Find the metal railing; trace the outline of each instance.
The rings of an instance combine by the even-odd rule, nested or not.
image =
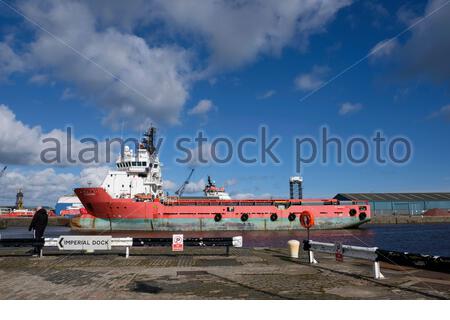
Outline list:
[[[384,276],[381,272],[379,260],[377,252],[378,251],[378,247],[363,247],[346,245],[342,245],[340,253],[343,257],[347,257],[360,259],[367,260],[373,262],[373,274],[375,279],[384,279]],[[309,240],[304,240],[304,250],[309,252],[309,263],[313,264],[317,264],[319,262],[315,259],[314,252],[319,252],[323,253],[336,254],[337,252],[336,248],[336,244],[332,243],[328,243],[320,242]]]
[[[39,257],[43,257],[43,248],[48,248],[55,247],[60,250],[77,251],[92,253],[96,251],[109,250],[113,248],[125,248],[125,257],[129,259],[131,247],[170,247],[173,243],[173,238],[133,238],[129,237],[121,238],[113,238],[109,236],[62,236],[58,238],[33,239],[29,238],[5,239],[0,239],[0,247],[18,248],[31,247],[36,247],[40,249]],[[235,237],[211,238],[190,238],[184,239],[183,246],[190,247],[226,247],[226,253],[228,256],[230,247],[239,248],[243,246],[243,239],[240,235]],[[95,247],[88,245],[84,246],[83,244],[73,247],[64,246],[63,239],[69,239],[76,238],[78,242],[85,239],[91,242],[99,242],[104,241],[103,245]]]

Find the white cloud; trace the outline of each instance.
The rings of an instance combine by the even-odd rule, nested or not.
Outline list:
[[[80,172],[79,181],[78,180],[79,185],[84,187],[91,186],[100,186],[101,184],[104,180],[108,172],[112,168],[105,166],[101,166],[103,167],[93,167],[85,168]]]
[[[39,171],[7,171],[2,178],[2,203],[12,205],[14,204],[16,192],[20,189],[22,189],[24,193],[24,202],[25,206],[44,205],[53,205],[57,202],[58,197],[71,192],[74,185],[78,182],[78,178],[74,174],[68,173],[56,173],[54,169],[49,168]]]
[[[192,182],[188,183],[185,189],[185,193],[187,194],[191,194],[201,192],[203,191],[206,185],[206,183],[204,179],[202,178],[196,182]]]
[[[20,72],[24,71],[25,66],[22,60],[11,48],[7,43],[0,42],[0,81],[6,80],[10,75],[16,72]]]
[[[163,188],[164,190],[168,190],[172,191],[177,189],[177,184],[174,182],[170,180],[163,180]]]
[[[0,163],[28,164],[39,163],[39,145],[43,135],[40,127],[29,127],[17,120],[14,113],[5,105],[0,105]]]
[[[229,1],[223,0],[199,2],[195,0],[173,1],[157,0],[155,9],[156,15],[165,22],[170,29],[189,35],[193,35],[195,39],[200,39],[205,42],[211,53],[209,64],[210,70],[235,68],[255,60],[260,54],[279,54],[284,47],[292,44],[293,39],[298,46],[305,46],[310,35],[318,32],[322,32],[327,23],[331,21],[340,9],[350,4],[351,0],[339,0],[335,1],[319,0],[304,1],[300,0],[290,0],[280,1],[276,0],[260,1]]]
[[[255,0],[239,2],[221,0],[200,2],[194,0],[176,1],[164,1],[160,0],[127,2],[119,1],[31,1],[26,0],[18,3],[22,11],[31,19],[53,34],[51,35],[30,24],[34,33],[31,42],[19,42],[24,38],[17,37],[15,48],[20,48],[20,54],[14,52],[8,44],[2,43],[0,53],[0,78],[15,72],[28,72],[32,82],[42,82],[38,75],[48,75],[50,82],[57,80],[74,89],[78,98],[91,100],[105,111],[104,123],[116,127],[124,120],[133,124],[152,121],[173,124],[178,123],[192,84],[196,81],[213,77],[219,72],[243,66],[256,60],[263,55],[279,55],[286,46],[305,48],[311,35],[322,32],[340,9],[350,4],[352,0],[309,0],[263,1]],[[139,36],[135,33],[139,27]]]
[[[434,112],[428,117],[429,119],[436,118],[442,118],[446,121],[450,122],[450,105],[446,105],[438,110],[439,111]]]
[[[276,93],[276,91],[271,89],[272,90],[269,90],[265,92],[256,98],[261,99],[267,99],[275,95]]]
[[[408,26],[409,26],[416,21],[419,17],[417,13],[414,9],[410,4],[405,4],[407,5],[402,5],[397,12],[397,17],[400,22]]]
[[[72,165],[81,165],[78,156],[82,155],[84,159],[88,160],[94,156],[92,152],[81,153],[93,146],[90,142],[83,143],[73,137],[68,138],[67,132],[59,129],[54,129],[48,132],[44,132],[41,127],[37,126],[32,127],[16,119],[16,115],[12,112],[8,106],[0,104],[0,163],[26,165],[42,164],[46,162],[41,161],[41,153],[45,153],[44,155],[46,159],[54,159],[56,155],[54,151],[43,152],[50,148],[55,148],[55,143],[53,140],[57,140],[60,146],[60,162],[51,164],[63,166]],[[98,162],[101,163],[106,161],[106,144],[102,142],[98,142]],[[76,162],[73,164],[67,156],[68,152]],[[53,139],[50,142],[44,139]],[[91,165],[98,164],[98,163],[88,163]],[[111,160],[114,156],[111,154]],[[111,153],[115,150],[110,150]]]
[[[374,59],[387,57],[393,54],[394,52],[398,47],[398,41],[395,39],[388,39],[381,41],[374,46],[370,52],[371,58]]]
[[[304,73],[299,75],[295,78],[294,83],[297,89],[304,91],[311,91],[316,89],[320,87],[324,82],[324,77],[329,73],[329,68],[325,66],[314,66],[310,73]]]
[[[238,182],[239,181],[235,178],[231,178],[233,179],[229,179],[225,181],[224,186],[224,187],[228,187],[236,185]]]
[[[30,77],[29,82],[34,84],[41,85],[47,84],[49,82],[49,78],[48,75],[42,74],[36,74]]]
[[[403,43],[398,45],[396,49],[388,55],[383,55],[386,60],[395,64],[401,76],[405,78],[426,77],[434,81],[439,83],[450,80],[450,65],[447,60],[450,55],[450,38],[447,31],[450,27],[450,8],[444,0],[429,0],[422,16],[417,18],[411,13],[400,18],[406,20],[406,23],[410,24],[424,18],[423,22],[417,24],[411,29],[409,38]]]
[[[362,104],[358,103],[354,103],[346,102],[340,106],[339,113],[339,115],[345,115],[358,112],[359,111],[363,108]]]
[[[214,107],[213,103],[211,100],[203,99],[204,100],[200,100],[197,105],[190,110],[188,112],[189,115],[204,115],[211,111]]]
[[[73,91],[73,90],[69,88],[65,88],[61,96],[61,100],[70,100],[75,98],[76,96],[76,95]]]
[[[79,174],[67,173],[59,173],[51,168],[40,170],[12,170],[8,169],[5,174],[1,179],[1,192],[0,203],[7,205],[14,205],[16,192],[20,189],[24,192],[24,198],[25,206],[48,205],[53,207],[59,197],[73,192],[73,189],[77,187],[97,186],[101,184],[109,169],[108,167],[97,167],[95,168],[84,168]]]
[[[215,162],[214,161],[212,154],[213,153],[212,144],[208,142],[203,142],[200,149],[198,145],[194,147],[188,149],[190,153],[191,158],[188,162],[187,165],[190,167],[206,166],[210,165]],[[183,151],[183,153],[184,154],[180,155],[181,160],[187,156]]]
[[[103,107],[106,113],[104,123],[114,126],[124,119],[134,124],[146,120],[158,122],[177,123],[182,108],[188,96],[188,89],[190,82],[184,74],[190,74],[189,53],[184,49],[174,46],[149,46],[144,39],[133,34],[122,32],[112,27],[101,29],[97,28],[95,13],[81,2],[60,1],[56,2],[28,1],[22,5],[22,9],[29,18],[39,23],[54,36],[38,29],[34,42],[28,44],[26,53],[21,56],[23,63],[34,70],[44,70],[53,77],[64,81],[77,88],[77,92]]]

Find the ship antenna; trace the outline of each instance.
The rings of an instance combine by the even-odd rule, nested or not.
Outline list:
[[[144,132],[145,139],[144,137],[143,142],[148,152],[152,155],[156,152],[156,148],[154,142],[155,142],[156,128],[151,125],[151,126],[147,132],[145,134]]]

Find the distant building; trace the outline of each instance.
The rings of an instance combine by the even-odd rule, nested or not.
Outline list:
[[[417,214],[421,214],[431,209],[450,209],[450,192],[438,192],[434,193],[339,193],[333,198],[343,201],[365,200],[370,202],[372,214],[408,214],[412,215]]]

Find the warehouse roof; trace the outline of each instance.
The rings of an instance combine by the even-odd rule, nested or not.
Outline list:
[[[374,201],[403,201],[407,202],[418,201],[450,201],[450,192],[437,192],[433,193],[339,193],[333,198],[343,201],[361,200]]]

